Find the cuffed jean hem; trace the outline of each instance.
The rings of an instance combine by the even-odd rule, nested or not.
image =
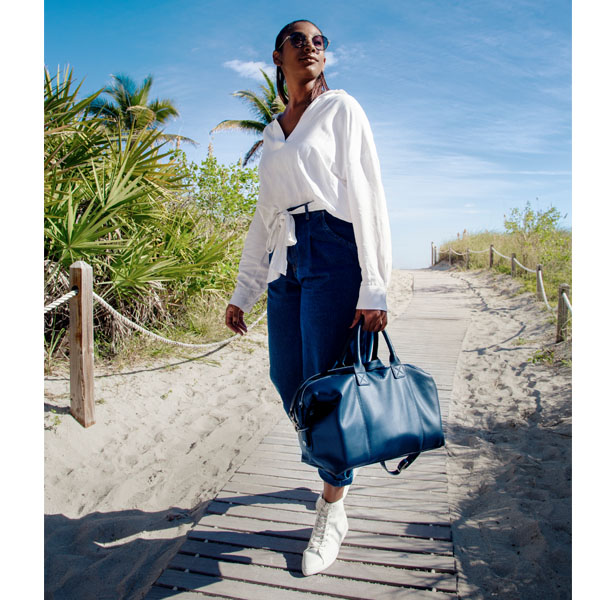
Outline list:
[[[345,478],[334,478],[331,473],[329,473],[321,469],[318,469],[318,473],[321,479],[325,482],[335,487],[342,487],[350,485],[353,481],[353,470],[351,470],[347,473],[351,473]]]

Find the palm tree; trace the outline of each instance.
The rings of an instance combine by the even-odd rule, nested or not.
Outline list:
[[[112,75],[113,83],[104,89],[103,93],[110,96],[110,100],[98,97],[88,106],[88,113],[101,118],[107,127],[116,129],[119,125],[123,131],[140,131],[146,129],[158,129],[172,117],[176,117],[180,114],[170,99],[156,99],[149,102],[149,96],[153,81],[152,75],[148,75],[139,87],[129,76],[122,74]],[[197,145],[192,139],[174,134],[161,134],[162,138],[168,141],[175,141],[177,145],[181,140]]]
[[[253,133],[262,134],[264,129],[275,117],[275,115],[284,111],[285,107],[282,101],[277,94],[275,86],[273,82],[263,69],[260,70],[267,83],[260,85],[262,93],[260,96],[255,92],[248,90],[242,90],[231,93],[233,95],[247,101],[251,110],[258,120],[224,120],[212,129],[210,133],[228,129],[238,129]],[[263,143],[263,139],[259,138],[253,145],[243,158],[243,166],[246,166],[248,162],[256,157]]]

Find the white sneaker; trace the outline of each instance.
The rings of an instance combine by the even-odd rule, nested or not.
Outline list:
[[[339,552],[340,546],[348,531],[348,522],[341,499],[333,503],[328,503],[321,495],[316,502],[316,519],[309,543],[303,554],[302,565],[302,571],[305,576],[309,576],[321,572],[333,564]]]

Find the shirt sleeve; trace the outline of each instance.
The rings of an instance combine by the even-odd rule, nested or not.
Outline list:
[[[345,141],[342,150],[349,208],[354,228],[362,277],[357,309],[374,309],[387,310],[386,295],[391,276],[392,264],[391,234],[384,190],[382,185],[380,167],[373,136],[367,116],[357,101],[349,96],[345,104],[344,135]]]
[[[246,237],[239,265],[239,271],[235,289],[229,303],[238,306],[243,312],[249,312],[267,287],[267,276],[269,268],[268,254],[266,249],[267,239],[267,230],[258,205]]]

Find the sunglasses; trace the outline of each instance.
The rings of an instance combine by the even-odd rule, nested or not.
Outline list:
[[[308,39],[304,33],[300,32],[293,32],[285,38],[276,50],[279,50],[288,39],[294,48],[300,48],[304,46],[308,43]],[[328,47],[329,43],[328,38],[322,35],[314,35],[311,41],[317,51],[323,51]]]

